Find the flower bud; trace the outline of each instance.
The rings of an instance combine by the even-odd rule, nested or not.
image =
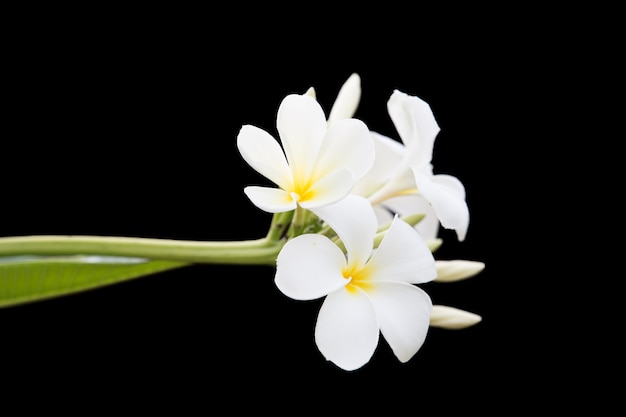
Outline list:
[[[476,324],[482,320],[482,317],[476,314],[452,307],[440,305],[433,305],[430,320],[430,326],[454,330],[466,328]]]
[[[436,266],[438,277],[434,280],[437,282],[453,282],[469,278],[479,273],[485,268],[485,264],[482,262],[463,260],[448,260],[450,261],[436,260]]]
[[[361,81],[360,76],[356,73],[352,73],[341,88],[333,105],[330,111],[328,118],[329,123],[334,121],[353,117],[359,104],[361,95]]]
[[[427,239],[427,244],[431,252],[433,252],[433,253],[438,250],[441,246],[443,242],[444,241],[440,238],[434,238],[432,239]]]

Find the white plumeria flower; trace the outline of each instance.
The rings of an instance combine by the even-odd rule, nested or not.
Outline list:
[[[281,103],[277,113],[277,128],[283,149],[269,133],[255,126],[244,125],[237,138],[237,146],[244,160],[252,167],[279,187],[249,186],[243,190],[255,206],[268,212],[275,213],[293,210],[299,206],[305,209],[310,209],[334,203],[348,195],[357,179],[369,170],[374,158],[374,149],[369,129],[362,121],[350,118],[341,120],[328,124],[323,110],[317,100],[308,94],[301,95],[292,94],[285,97]]]
[[[373,131],[372,133],[376,150],[376,157],[372,169],[358,181],[352,193],[367,197],[375,208],[380,224],[390,220],[391,213],[397,213],[401,215],[423,212],[427,217],[416,226],[422,235],[436,238],[440,223],[446,228],[456,230],[459,241],[465,240],[469,221],[469,212],[465,199],[465,190],[463,184],[455,177],[444,174],[433,175],[431,162],[435,138],[440,130],[429,105],[423,100],[395,90],[388,102],[388,111],[403,143],[397,141]],[[329,121],[352,118],[358,106],[361,95],[360,77],[354,72],[342,86],[329,115]]]
[[[286,295],[297,300],[311,300],[325,297],[319,312],[315,329],[315,342],[325,358],[345,370],[355,370],[366,364],[374,353],[381,333],[400,362],[407,362],[422,346],[429,328],[432,303],[427,293],[415,285],[431,281],[436,277],[435,261],[431,252],[417,231],[399,218],[395,219],[377,249],[373,249],[373,241],[378,225],[370,203],[363,197],[351,195],[335,204],[315,209],[314,213],[329,225],[337,234],[346,248],[346,255],[331,239],[319,234],[303,234],[288,241],[278,255],[275,282],[278,288]]]
[[[460,180],[450,174],[433,174],[432,157],[434,142],[440,130],[429,105],[418,97],[412,96],[395,89],[387,104],[389,114],[403,144],[373,131],[376,149],[376,159],[374,167],[355,189],[359,194],[367,196],[373,205],[383,204],[388,207],[394,204],[398,207],[398,199],[393,203],[389,199],[400,197],[404,199],[410,196],[416,201],[422,198],[430,205],[435,216],[444,228],[455,230],[459,241],[464,241],[469,224],[469,211],[465,198],[465,189]],[[387,172],[385,176],[376,173]]]

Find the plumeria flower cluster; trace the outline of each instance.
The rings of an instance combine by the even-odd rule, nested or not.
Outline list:
[[[430,326],[451,329],[467,328],[481,321],[480,315],[449,306],[433,305],[431,298],[419,285],[429,282],[453,282],[474,276],[484,269],[484,263],[464,260],[435,260],[434,253],[441,243],[438,235],[440,227],[455,231],[459,241],[464,241],[469,225],[469,212],[462,182],[451,175],[434,174],[432,160],[434,142],[440,130],[429,105],[419,98],[397,90],[393,91],[387,103],[388,113],[396,128],[399,140],[374,132],[362,121],[354,117],[361,95],[360,76],[353,73],[343,85],[327,117],[317,99],[314,87],[301,94],[289,94],[282,101],[277,112],[276,127],[278,138],[258,127],[244,124],[237,136],[237,145],[244,161],[274,184],[270,186],[250,185],[243,190],[253,204],[287,226],[280,237],[286,241],[276,259],[275,284],[282,293],[295,300],[323,300],[315,326],[315,343],[324,357],[342,369],[349,371],[361,368],[371,359],[382,335],[399,361],[408,362],[423,345]]]

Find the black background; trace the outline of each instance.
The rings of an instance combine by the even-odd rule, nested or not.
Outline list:
[[[315,87],[319,101],[328,113],[341,85],[353,71],[361,74],[362,96],[356,115],[373,130],[398,138],[385,106],[394,88],[428,101],[441,128],[433,156],[434,172],[454,175],[465,184],[471,216],[467,240],[458,243],[454,234],[443,230],[444,243],[436,258],[484,261],[487,269],[463,283],[424,285],[435,303],[458,307],[482,315],[483,322],[464,330],[431,329],[422,350],[406,364],[398,363],[383,339],[370,363],[355,372],[344,372],[325,360],[316,349],[312,330],[321,301],[299,302],[286,298],[274,287],[272,267],[196,265],[72,296],[0,310],[3,354],[14,393],[29,392],[36,397],[54,393],[88,399],[93,407],[114,407],[121,398],[142,407],[152,404],[185,404],[205,411],[221,405],[237,411],[249,402],[256,408],[291,410],[284,399],[292,400],[296,410],[342,398],[349,403],[411,404],[417,413],[424,404],[441,410],[498,411],[500,402],[531,408],[551,392],[548,388],[562,362],[545,339],[531,337],[534,318],[528,315],[528,304],[541,305],[541,295],[531,290],[530,264],[522,241],[534,240],[537,234],[522,213],[533,212],[538,202],[520,196],[527,190],[522,167],[540,163],[526,159],[531,120],[540,120],[546,115],[525,109],[519,103],[538,100],[536,78],[552,79],[523,37],[512,33],[506,22],[456,27],[441,17],[439,27],[420,32],[406,21],[382,27],[358,19],[328,23],[303,16],[286,24],[232,20],[218,28],[219,14],[186,12],[170,16],[165,9],[153,14],[143,11],[126,18],[123,12],[102,20],[89,13],[79,20],[48,21],[44,10],[15,31],[8,68],[3,153],[2,235],[79,234],[210,240],[256,239],[265,235],[271,217],[253,206],[242,193],[246,185],[266,182],[243,161],[236,148],[236,135],[243,124],[253,124],[275,134],[275,114],[282,97]],[[541,384],[522,388],[519,381],[536,374],[533,358],[537,350],[551,363],[541,369]]]

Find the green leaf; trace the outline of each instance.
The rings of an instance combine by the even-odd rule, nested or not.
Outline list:
[[[153,260],[142,258],[107,256],[74,255],[70,256],[14,256],[0,257],[0,308],[33,302],[92,289],[160,272],[182,267],[190,264],[185,262],[175,261]]]

